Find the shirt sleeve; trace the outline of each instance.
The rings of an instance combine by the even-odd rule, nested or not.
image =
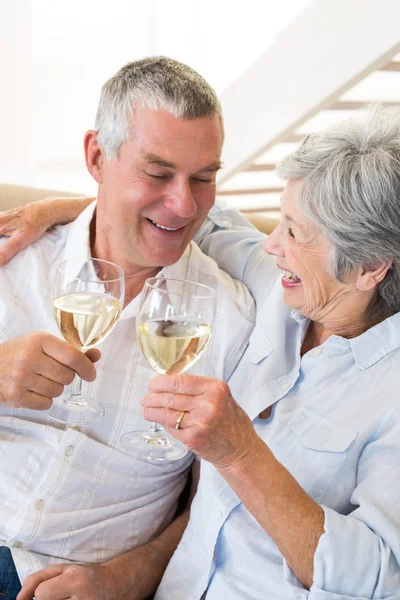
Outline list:
[[[266,235],[259,231],[237,210],[225,207],[221,204],[215,204],[201,228],[193,239],[204,253],[214,259],[220,267],[232,277],[241,281],[248,287],[257,304],[261,305],[268,295],[272,286],[276,282],[277,271],[275,259],[265,253],[262,247]]]
[[[400,430],[399,409],[395,409],[380,432],[365,448],[360,458],[357,473],[357,484],[351,498],[351,504],[358,507],[348,515],[343,515],[330,508],[322,506],[325,515],[324,532],[319,541],[314,557],[314,582],[308,594],[298,596],[310,600],[361,600],[374,599],[398,600],[400,595]],[[296,577],[286,565],[285,572],[286,583],[292,587],[297,587],[299,594],[304,594],[304,587],[300,584],[296,586]]]

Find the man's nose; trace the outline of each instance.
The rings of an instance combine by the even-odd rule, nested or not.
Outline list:
[[[263,250],[267,253],[271,255],[283,257],[284,255],[284,251],[281,237],[282,235],[281,227],[279,224],[272,233],[267,237],[263,243]]]
[[[179,182],[170,191],[168,197],[165,202],[166,207],[172,212],[178,216],[185,219],[193,217],[197,211],[197,205],[192,193],[192,192],[189,182]]]

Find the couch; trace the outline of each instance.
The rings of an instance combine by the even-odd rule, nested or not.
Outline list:
[[[76,197],[80,195],[63,191],[37,188],[6,184],[0,184],[0,211],[8,210],[34,201],[53,196],[68,197]],[[274,229],[278,222],[278,219],[266,217],[259,214],[246,214],[246,217],[260,230],[268,234]]]

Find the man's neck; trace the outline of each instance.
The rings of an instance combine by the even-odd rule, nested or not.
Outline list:
[[[96,216],[93,217],[90,227],[90,244],[92,257],[112,262],[121,267],[125,275],[125,295],[124,308],[135,298],[139,295],[144,286],[146,279],[156,276],[163,267],[144,267],[136,264],[126,259],[123,255],[115,250],[105,237],[96,234]]]
[[[139,268],[137,272],[133,274],[129,274],[125,273],[125,298],[124,307],[128,305],[131,301],[139,295],[142,290],[144,286],[145,281],[149,278],[154,277],[161,271],[161,267],[153,268],[145,268],[141,267],[143,268]]]

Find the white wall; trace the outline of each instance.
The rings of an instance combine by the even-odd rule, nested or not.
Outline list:
[[[272,44],[276,35],[310,0],[221,0],[120,0],[5,0],[0,0],[0,69],[3,84],[0,105],[2,140],[0,151],[0,181],[31,184],[77,191],[94,191],[94,186],[86,172],[82,157],[82,140],[84,132],[93,125],[98,95],[102,83],[125,63],[148,55],[165,54],[189,64],[202,73],[219,92],[229,85],[259,56]]]
[[[329,106],[347,90],[369,73],[387,63],[393,55],[400,51],[400,0],[314,0],[278,37],[274,46],[269,49],[221,95],[227,132],[223,159],[226,165],[220,180],[226,180],[272,146],[284,136],[291,133],[318,111]]]
[[[31,181],[32,131],[32,116],[31,79],[32,75],[31,48],[32,27],[31,18],[31,4],[29,0],[0,0],[0,159],[0,180],[7,181],[19,180],[22,184]]]

